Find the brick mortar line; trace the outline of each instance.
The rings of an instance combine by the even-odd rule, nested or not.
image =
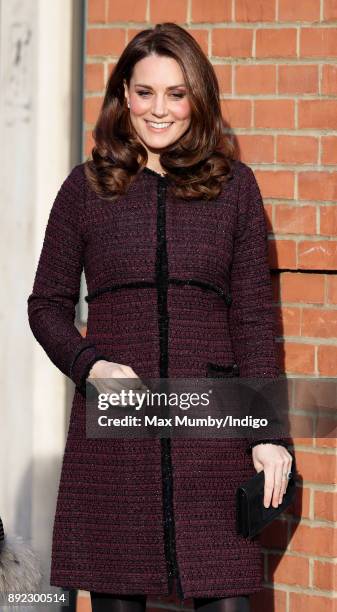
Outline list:
[[[322,66],[329,65],[337,65],[337,56],[331,56],[333,61],[329,60],[328,56],[322,56],[311,58],[307,56],[302,58],[292,57],[284,57],[280,56],[273,58],[260,58],[228,56],[208,56],[208,59],[212,60],[213,65],[217,66],[228,65],[250,65],[255,66],[266,65],[284,66],[293,65],[291,66],[314,65]],[[86,58],[86,64],[99,63],[103,61],[107,62],[112,61],[108,58],[113,58],[113,61],[117,61],[119,57],[118,55],[112,56],[111,54],[99,55],[89,54]],[[95,59],[95,58],[99,58],[99,62]],[[326,57],[329,61],[324,61]]]
[[[273,93],[249,94],[235,94],[235,95],[228,93],[224,93],[220,95],[220,100],[261,100],[267,102],[277,100],[302,101],[316,101],[321,102],[326,100],[331,101],[337,102],[337,95],[333,94],[321,94],[318,98],[318,96],[311,93],[304,94],[302,95],[297,93],[292,95],[288,93],[280,94]],[[336,127],[337,125],[337,117],[336,119]]]
[[[292,380],[293,379],[316,379],[318,380],[322,378],[322,377],[327,378],[332,378],[337,380],[337,378],[335,377],[323,376],[315,375],[317,376],[312,376],[308,375],[298,374],[287,372],[287,375],[291,375]],[[283,336],[278,336],[276,340],[279,345],[283,342]],[[332,487],[336,487],[336,485],[326,483],[323,485],[324,487],[328,486]],[[311,446],[309,450],[317,451],[317,448]],[[307,452],[308,448],[306,445],[305,449]],[[332,492],[336,491],[334,489]]]
[[[316,164],[306,164],[300,167],[303,167],[305,172],[320,171],[327,171],[326,168],[330,169],[329,173],[332,174],[336,173],[336,168],[335,170],[331,169],[331,165],[328,166],[324,165],[324,166]],[[260,164],[252,162],[249,165],[255,170],[263,169],[264,170],[275,170],[275,165],[271,163],[264,163],[262,168],[260,168]],[[292,171],[303,172],[297,168],[294,169],[294,164],[282,164],[282,170],[287,170]]]
[[[298,59],[300,56],[301,43],[300,34],[301,30],[301,26],[299,24],[296,29],[296,54]]]
[[[252,49],[252,59],[255,59],[256,57],[256,29],[254,29],[253,32]]]
[[[286,340],[289,342],[293,342],[300,343],[304,345],[327,346],[336,346],[336,341],[334,337],[332,340],[327,340],[321,337],[296,336],[284,334],[283,336],[279,336],[280,340]],[[311,379],[316,377],[309,376],[310,380]],[[316,447],[315,450],[316,453]],[[327,377],[330,378],[332,377]]]
[[[295,21],[289,22],[235,22],[231,21],[225,22],[190,22],[188,20],[178,23],[182,26],[190,30],[202,30],[206,29],[217,30],[221,29],[234,30],[238,29],[257,30],[279,30],[300,28],[302,30],[321,30],[323,29],[328,30],[337,28],[337,20],[326,22]],[[152,21],[135,22],[131,20],[129,21],[95,22],[86,22],[86,30],[103,29],[145,29],[153,26],[156,22]]]
[[[234,130],[236,135],[250,135],[254,136],[263,135],[274,135],[276,136],[280,135],[295,136],[320,136],[331,135],[335,137],[337,136],[337,129],[335,130],[330,129],[326,128],[319,129],[313,128],[300,128],[296,131],[291,128],[244,128],[238,127],[231,129],[227,129],[226,133],[230,133]]]
[[[316,483],[313,485],[302,487],[301,485],[301,488],[310,489],[313,493],[318,492],[337,493],[337,489],[336,485],[322,484]],[[296,450],[303,450],[300,447],[304,446],[302,445],[297,445],[296,443]],[[337,560],[333,563],[337,564]],[[326,487],[331,487],[329,488]]]
[[[315,516],[314,513],[315,509],[314,498],[315,497],[313,489],[311,487],[307,489],[309,492],[309,519],[311,520],[315,520]]]
[[[320,0],[320,20],[321,22],[324,21],[324,0]]]
[[[331,94],[322,94],[319,98],[313,94],[305,94],[301,96],[300,94],[295,94],[290,96],[290,94],[269,94],[237,94],[234,90],[232,94],[220,94],[220,100],[261,100],[265,101],[282,100],[291,100],[299,101],[297,100],[311,101],[315,100],[319,101],[323,101],[328,100],[337,102],[337,95]],[[104,89],[100,90],[92,91],[85,92],[85,97],[88,98],[99,97],[103,97],[104,93]]]
[[[278,241],[285,240],[296,240],[296,242],[307,240],[311,242],[320,242],[323,240],[327,242],[337,242],[337,236],[333,235],[334,236],[330,236],[319,234],[320,235],[314,234],[304,234],[300,233],[296,234],[291,234],[287,233],[281,234],[281,232],[274,232],[270,238],[270,234],[273,232],[269,232],[268,237],[271,240],[275,241],[280,240]]]
[[[296,451],[301,451],[312,454],[317,455],[321,455],[335,457],[337,456],[337,449],[335,448],[315,446],[311,446],[303,444],[296,444],[295,442]],[[310,416],[307,410],[293,410],[290,408],[288,413],[297,416]],[[337,493],[336,485],[332,483],[330,486],[333,487],[332,493]],[[325,410],[325,416],[329,419],[329,411]],[[330,417],[332,416],[330,413]],[[331,438],[327,438],[328,440]]]
[[[319,375],[319,370],[318,353],[318,348],[317,344],[314,348],[314,368],[316,375]]]
[[[332,448],[325,448],[315,447],[307,445],[301,445],[301,449],[296,443],[296,451],[310,452],[310,451],[315,453],[315,455],[330,456],[336,457],[336,449]],[[302,416],[314,417],[315,416],[314,412],[310,413],[309,411],[302,410],[293,410],[289,409],[289,414],[293,415]],[[334,522],[327,519],[315,519],[316,522],[320,520],[326,522]],[[311,485],[307,485],[305,488],[311,489],[312,487]],[[302,483],[299,488],[303,488]],[[321,486],[325,487],[327,483]],[[337,492],[335,490],[328,492]],[[327,418],[330,415],[326,414]],[[333,484],[329,486],[334,486]],[[323,493],[325,490],[323,488]]]
[[[331,208],[337,205],[335,200],[310,200],[308,197],[304,200],[297,200],[294,198],[272,198],[272,196],[263,198],[264,203],[267,204],[278,206],[282,205],[300,208],[304,208],[306,206],[322,206]],[[334,235],[328,234],[293,234],[289,233],[289,236],[314,236],[317,238],[318,235],[324,238],[333,238]],[[281,234],[281,232],[269,232],[269,235],[278,236],[281,238],[285,234]]]
[[[326,597],[330,599],[335,597],[337,595],[337,591],[328,591],[323,589],[319,589],[319,587],[315,587],[311,589],[308,587],[293,585],[289,585],[289,586],[285,583],[278,583],[273,581],[268,583],[271,588],[277,588],[277,590],[288,593],[294,593],[302,595],[307,595],[315,597],[316,596]]]
[[[295,201],[298,201],[299,195],[299,179],[298,172],[295,172],[294,179],[294,197]],[[301,168],[303,167],[301,164]]]
[[[293,56],[293,57],[284,56],[256,57],[248,56],[250,57],[236,56],[211,56],[207,59],[210,59],[214,65],[279,65],[286,66],[290,65],[293,66],[300,65],[298,66],[307,65],[332,65],[337,64],[337,53],[333,56],[318,56],[312,57],[308,56],[298,57]]]
[[[319,64],[318,67],[318,94],[321,95],[322,95],[323,81],[323,64]]]
[[[322,310],[329,312],[337,312],[337,306],[333,306],[332,304],[323,302],[311,302],[306,303],[283,300],[275,304],[281,308],[279,309],[286,308],[294,308],[304,310],[302,311],[309,310],[317,310],[318,313],[322,313]],[[298,337],[303,337],[302,335]],[[309,336],[304,336],[307,337]],[[301,413],[302,415],[302,410]]]
[[[304,520],[304,524],[310,527],[312,522],[316,523],[315,524],[315,527],[330,527],[330,525],[326,525],[326,521],[324,521],[321,519],[314,519],[314,522],[310,519],[303,517],[293,517],[295,523],[303,522]],[[303,479],[303,485],[304,483],[307,487],[313,485],[312,481],[306,480]],[[328,482],[326,483],[322,483],[322,486],[329,485],[329,486],[333,486],[333,484]],[[318,455],[319,453],[312,451],[312,454]],[[332,525],[334,525],[336,521],[332,521]],[[308,521],[308,523],[305,522],[306,521]],[[322,525],[320,524],[323,523]]]
[[[187,23],[190,23],[192,20],[192,0],[187,0]]]
[[[337,127],[336,130],[325,128],[318,129],[316,128],[300,128],[296,131],[292,128],[259,128],[255,127],[250,130],[247,128],[238,127],[233,129],[236,134],[245,135],[245,134],[254,135],[265,135],[266,133],[270,136],[273,129],[275,136],[280,135],[284,135],[295,136],[299,135],[310,136],[324,136],[326,131],[330,135],[337,136]],[[231,131],[227,129],[227,133]]]
[[[308,584],[309,588],[313,589],[315,588],[314,581],[314,561],[312,557],[309,560],[309,567]]]
[[[318,137],[318,164],[321,165],[319,166],[324,165],[322,161],[323,148],[322,137],[320,134]],[[332,165],[337,165],[335,164],[334,164]]]
[[[330,56],[317,56],[313,57],[305,56],[300,58],[293,56],[294,57],[272,56],[267,58],[265,57],[260,57],[229,56],[217,56],[209,55],[207,56],[213,65],[282,65],[286,66],[319,65],[333,65],[337,64],[337,52],[336,55]],[[95,63],[106,61],[115,63],[119,59],[120,55],[106,54],[87,54],[86,58],[86,63]]]
[[[296,551],[288,550],[284,550],[278,549],[276,550],[281,551],[277,554],[285,553],[289,556],[293,558],[311,558],[315,561],[321,561],[321,557],[318,557],[314,555],[311,557],[307,557],[305,553],[301,553]],[[329,566],[333,567],[337,563],[332,559],[334,558],[326,557],[327,561],[326,561],[329,565]],[[263,546],[262,547],[263,551],[268,553],[268,555],[273,555],[275,549],[269,549]]]
[[[263,202],[266,204],[276,205],[283,204],[295,207],[296,206],[300,208],[308,205],[311,206],[316,206],[321,205],[328,206],[333,207],[331,206],[336,206],[336,201],[324,200],[301,200],[281,198],[277,198],[265,197]],[[273,232],[274,235],[277,235],[277,232]],[[326,234],[321,234],[324,236]],[[316,235],[318,234],[313,234]]]

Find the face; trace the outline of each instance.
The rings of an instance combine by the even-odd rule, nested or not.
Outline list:
[[[155,152],[177,141],[189,128],[191,117],[190,105],[182,71],[177,61],[172,58],[165,56],[150,55],[135,64],[129,88],[124,80],[125,96],[130,105],[130,119],[134,129],[148,152]]]

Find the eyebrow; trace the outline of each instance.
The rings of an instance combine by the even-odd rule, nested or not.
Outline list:
[[[186,87],[184,83],[183,83],[181,84],[180,84],[168,87],[167,89],[169,90],[174,89],[181,87]],[[152,87],[148,85],[140,83],[136,83],[135,86],[139,86],[144,87],[150,89],[152,89]]]

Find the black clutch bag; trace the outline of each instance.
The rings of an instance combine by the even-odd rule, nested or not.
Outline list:
[[[295,459],[293,455],[291,474],[288,482],[285,494],[283,496],[282,503],[276,508],[272,506],[272,499],[268,508],[263,505],[264,493],[264,470],[257,473],[240,486],[238,488],[236,492],[236,523],[237,533],[246,538],[251,538],[260,532],[269,524],[291,504],[294,498],[296,486],[296,472]]]

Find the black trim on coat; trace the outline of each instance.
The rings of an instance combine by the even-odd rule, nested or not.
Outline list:
[[[169,285],[170,284],[181,286],[187,285],[196,286],[206,290],[214,291],[225,300],[225,302],[229,307],[232,302],[232,297],[230,293],[225,291],[223,288],[211,283],[192,278],[188,279],[180,279],[173,277],[167,277],[165,282]],[[104,293],[126,288],[126,289],[145,288],[154,288],[157,286],[157,282],[147,281],[132,281],[134,282],[118,283],[110,286],[99,288],[91,292],[85,297],[85,301],[89,303],[94,299]]]
[[[157,242],[155,272],[156,276],[160,352],[159,361],[160,378],[168,378],[168,332],[169,318],[167,306],[167,293],[169,281],[168,276],[168,262],[166,238],[166,213],[165,209],[166,189],[166,180],[158,175],[157,190]],[[172,475],[171,438],[161,438],[161,458],[163,493],[164,531],[165,554],[167,563],[169,590],[170,594],[172,590],[172,580],[176,576],[177,584],[177,593],[182,601],[184,597],[180,578],[176,555],[175,532],[173,505],[173,484]]]

